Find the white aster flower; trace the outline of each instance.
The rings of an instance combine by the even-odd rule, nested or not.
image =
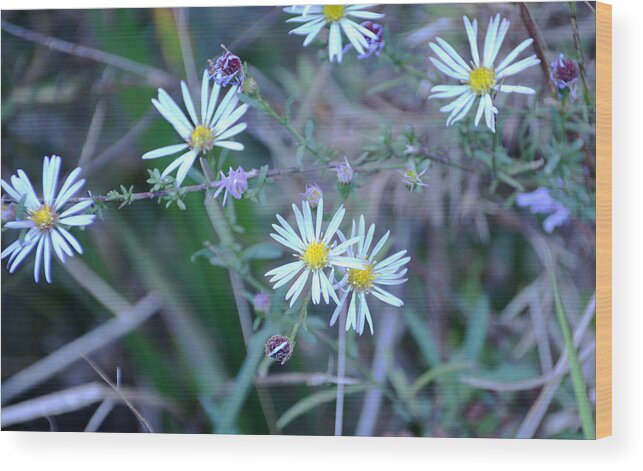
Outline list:
[[[370,48],[368,39],[378,40],[377,34],[351,19],[351,17],[359,19],[371,20],[383,18],[383,14],[367,11],[365,9],[374,7],[378,4],[365,4],[361,5],[309,5],[288,7],[283,10],[287,13],[299,15],[288,19],[286,23],[304,23],[289,32],[292,34],[305,35],[304,47],[309,45],[326,25],[329,29],[328,48],[330,61],[337,60],[340,64],[343,57],[342,30],[359,55],[364,55]]]
[[[361,269],[349,268],[340,284],[343,290],[341,300],[333,314],[330,324],[334,325],[349,295],[351,296],[347,313],[346,330],[352,328],[361,335],[367,321],[372,335],[373,333],[373,324],[366,297],[371,294],[380,300],[392,306],[399,307],[403,306],[403,301],[377,285],[389,286],[402,284],[408,280],[404,276],[408,270],[402,267],[410,261],[410,257],[405,257],[407,250],[402,250],[378,262],[377,257],[390,236],[390,230],[382,237],[369,254],[369,250],[374,237],[375,225],[372,223],[365,235],[365,217],[361,216],[357,228],[354,220],[352,225],[351,240],[357,236],[359,241],[356,252],[350,247],[347,254],[365,262],[365,266]],[[344,237],[340,233],[340,238]]]
[[[437,85],[432,88],[431,98],[455,98],[452,102],[442,107],[439,111],[451,113],[447,119],[447,126],[463,119],[472,107],[476,98],[480,98],[475,118],[476,127],[484,113],[487,128],[495,132],[495,116],[498,112],[491,97],[497,92],[531,94],[536,92],[527,86],[503,84],[505,79],[541,62],[533,55],[514,63],[514,61],[520,53],[532,44],[533,39],[529,38],[523,41],[496,66],[495,62],[510,24],[509,19],[502,19],[498,13],[495,18],[491,18],[486,33],[482,58],[478,50],[477,40],[478,26],[475,18],[472,24],[467,17],[463,17],[471,51],[472,61],[469,65],[450,44],[440,38],[436,38],[437,43],[430,42],[430,47],[438,57],[429,57],[433,64],[445,74],[460,81],[461,85]]]
[[[239,100],[237,93],[238,87],[232,87],[217,106],[217,102],[221,87],[218,83],[214,83],[210,92],[209,72],[205,70],[202,77],[200,117],[198,116],[187,86],[185,82],[181,82],[182,95],[189,118],[173,100],[164,89],[158,89],[158,99],[152,99],[152,103],[166,120],[170,123],[186,143],[166,146],[148,152],[143,155],[142,159],[152,159],[167,156],[188,150],[175,160],[163,171],[162,176],[166,176],[178,168],[176,179],[177,186],[180,186],[197,157],[205,154],[215,146],[236,150],[243,150],[244,146],[240,143],[229,139],[246,129],[246,123],[235,124],[248,109],[248,105],[244,104],[235,108]]]
[[[96,216],[92,214],[80,214],[92,204],[91,199],[81,201],[64,210],[66,204],[84,185],[85,179],[76,180],[82,169],[77,168],[67,177],[57,194],[56,192],[61,165],[61,158],[57,156],[43,158],[43,197],[39,200],[27,175],[21,170],[11,177],[11,184],[2,179],[1,185],[5,192],[15,201],[24,204],[25,215],[17,214],[16,220],[5,223],[5,227],[12,229],[27,230],[25,236],[10,244],[1,254],[1,258],[9,257],[8,264],[9,272],[13,273],[28,254],[36,248],[34,272],[34,280],[39,283],[41,268],[44,264],[45,279],[51,284],[51,266],[52,250],[64,264],[66,255],[72,258],[73,254],[72,248],[82,255],[82,247],[74,236],[67,230],[72,226],[81,227],[91,224]]]
[[[266,276],[271,277],[270,282],[274,283],[273,290],[283,286],[299,275],[286,294],[286,300],[290,299],[290,307],[294,304],[306,285],[309,277],[312,277],[312,300],[314,304],[319,304],[322,297],[327,305],[332,297],[337,304],[338,299],[332,285],[335,267],[352,268],[364,268],[364,263],[352,257],[345,256],[347,249],[359,241],[360,237],[353,237],[336,245],[334,238],[343,219],[346,210],[340,206],[332,218],[325,231],[322,231],[323,209],[322,199],[316,209],[316,219],[314,223],[310,206],[306,200],[302,204],[302,212],[294,203],[292,206],[299,234],[294,230],[285,219],[278,214],[277,218],[280,224],[271,225],[276,232],[271,234],[272,238],[293,251],[297,261],[286,264],[269,271]],[[326,269],[331,269],[331,274],[325,273]]]

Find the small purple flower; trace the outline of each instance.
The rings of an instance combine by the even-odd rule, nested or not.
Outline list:
[[[565,58],[563,54],[560,54],[559,58],[550,64],[550,78],[556,87],[559,95],[561,97],[567,88],[573,98],[576,98],[577,84],[579,73],[578,65],[572,59]]]
[[[229,194],[236,199],[241,199],[242,195],[248,190],[248,177],[256,175],[256,171],[246,172],[240,167],[234,171],[231,167],[230,169],[227,178],[223,172],[221,172],[220,180],[213,184],[218,187],[214,195],[215,199],[219,194],[219,193],[225,189],[225,192],[223,200],[223,205],[225,206]]]
[[[354,172],[347,159],[347,157],[345,157],[343,162],[338,163],[335,168],[337,174],[337,178],[340,183],[346,185],[351,183],[353,178]]]
[[[305,192],[300,194],[308,203],[312,209],[317,207],[319,202],[323,197],[323,192],[319,186],[315,183],[311,184],[307,184],[306,187]]]
[[[367,58],[374,54],[377,57],[383,49],[385,45],[384,36],[384,29],[381,24],[369,21],[361,22],[361,26],[365,28],[370,31],[376,35],[375,39],[365,36],[364,37],[368,44],[368,47],[363,54],[359,54],[357,58],[362,59]]]
[[[548,215],[543,222],[543,229],[548,233],[552,233],[557,227],[566,223],[570,217],[570,211],[561,203],[552,198],[547,188],[540,187],[531,192],[519,193],[516,197],[516,204],[522,208],[528,208],[532,214],[541,214]]]
[[[406,165],[406,170],[398,170],[396,171],[402,175],[402,183],[406,185],[409,189],[411,191],[415,190],[418,187],[423,187],[428,186],[426,183],[422,182],[421,177],[427,172],[428,168],[424,169],[422,172],[418,173],[414,165],[410,163]]]
[[[363,37],[367,44],[363,53],[358,53],[358,59],[363,59],[371,57],[373,55],[378,56],[385,46],[384,35],[384,30],[382,24],[366,21],[359,25],[376,35],[376,38],[372,38],[365,35]],[[343,48],[343,53],[345,53],[354,47],[350,42]]]
[[[264,313],[269,311],[270,309],[271,300],[269,294],[265,292],[258,292],[253,299],[253,303],[255,311]]]
[[[2,195],[1,202],[1,219],[2,223],[16,220],[16,205],[14,202],[6,203],[5,200],[5,195]]]
[[[210,79],[214,80],[214,82],[224,87],[231,83],[239,86],[243,84],[244,79],[243,64],[239,57],[229,51],[224,46],[225,52],[215,60],[208,59],[208,72]]]

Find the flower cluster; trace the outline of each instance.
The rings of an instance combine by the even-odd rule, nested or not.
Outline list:
[[[166,176],[178,169],[176,179],[177,186],[181,185],[197,157],[205,154],[215,146],[238,151],[243,150],[244,146],[240,143],[229,139],[246,130],[246,123],[235,124],[245,113],[249,107],[246,103],[236,108],[238,101],[238,87],[231,88],[217,106],[217,102],[222,85],[215,83],[210,91],[209,74],[206,69],[203,74],[201,86],[200,114],[198,116],[186,83],[181,81],[182,94],[189,119],[164,89],[158,89],[158,98],[151,101],[165,119],[170,123],[185,142],[181,144],[175,144],[159,148],[143,154],[142,159],[153,159],[175,154],[185,151],[181,156],[176,159],[163,171],[162,176]]]
[[[365,10],[375,5],[369,4],[362,5],[313,5],[288,7],[283,10],[287,13],[297,15],[288,19],[286,23],[301,23],[303,24],[290,31],[291,34],[302,35],[306,36],[303,45],[308,46],[324,28],[328,26],[328,52],[330,61],[342,62],[344,51],[342,43],[342,31],[346,36],[359,55],[371,54],[376,51],[370,52],[372,42],[376,44],[375,48],[382,48],[376,45],[381,42],[383,48],[383,39],[378,38],[378,33],[367,27],[352,20],[351,18],[370,20],[382,19],[385,15]]]
[[[490,19],[481,56],[478,48],[477,39],[478,29],[477,18],[471,22],[465,15],[463,19],[469,42],[472,61],[472,65],[466,62],[450,44],[440,38],[436,38],[436,43],[431,42],[430,47],[438,57],[430,57],[431,62],[446,75],[460,81],[460,85],[437,85],[432,88],[430,98],[455,98],[452,102],[440,108],[440,111],[449,113],[446,124],[448,126],[464,118],[478,98],[478,106],[474,122],[477,127],[484,114],[486,126],[495,133],[495,116],[498,112],[492,97],[496,92],[525,94],[530,95],[535,93],[534,89],[520,85],[512,85],[504,83],[506,79],[540,63],[536,56],[532,55],[514,63],[517,56],[533,43],[533,39],[529,38],[523,41],[516,47],[496,66],[495,62],[510,24],[509,19],[501,19],[499,14]]]
[[[407,251],[401,251],[379,262],[376,258],[384,248],[389,236],[388,231],[369,253],[376,226],[372,225],[365,235],[365,222],[362,215],[357,229],[354,221],[350,238],[346,238],[339,229],[346,211],[341,205],[331,219],[327,227],[323,231],[323,199],[316,208],[315,221],[307,200],[303,202],[301,212],[298,206],[292,205],[298,232],[281,216],[277,215],[278,224],[272,226],[276,232],[270,235],[273,239],[293,251],[293,255],[297,260],[270,270],[266,275],[276,290],[294,280],[285,297],[292,307],[307,287],[310,291],[313,304],[319,304],[323,299],[326,305],[333,299],[337,306],[330,322],[334,324],[348,299],[348,295],[352,293],[348,308],[346,329],[354,328],[361,335],[366,321],[373,332],[372,321],[366,298],[370,294],[387,303],[398,307],[404,305],[401,300],[378,286],[403,284],[406,271],[403,267],[411,259],[404,256]],[[336,274],[342,276],[338,283],[335,279]],[[341,300],[337,293],[341,292]]]
[[[58,191],[57,190],[62,161],[59,156],[44,157],[42,177],[42,198],[38,197],[29,178],[22,169],[10,178],[11,184],[2,179],[1,185],[4,190],[22,209],[14,211],[11,221],[5,222],[5,227],[11,229],[26,230],[25,234],[2,251],[1,258],[9,257],[8,263],[9,273],[14,272],[24,259],[35,249],[34,280],[39,283],[41,270],[43,267],[46,281],[52,283],[51,266],[52,250],[63,264],[67,256],[72,257],[75,251],[81,255],[83,251],[79,241],[68,231],[72,227],[84,227],[93,223],[96,215],[83,213],[92,205],[92,199],[86,199],[67,207],[72,197],[83,187],[85,179],[78,179],[81,169],[77,168],[70,173]]]

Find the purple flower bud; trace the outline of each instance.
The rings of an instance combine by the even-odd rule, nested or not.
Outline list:
[[[561,53],[558,59],[550,64],[550,78],[556,87],[559,96],[562,96],[566,89],[570,92],[574,99],[576,96],[576,88],[579,75],[579,70],[577,64],[571,59],[566,58]]]
[[[236,199],[241,199],[242,195],[248,190],[248,177],[255,175],[256,171],[246,172],[240,167],[234,171],[231,167],[227,177],[222,171],[221,173],[220,180],[213,184],[218,187],[214,195],[215,199],[219,194],[219,193],[225,189],[223,204],[225,206],[229,194]]]
[[[337,178],[340,183],[346,185],[351,183],[353,178],[354,172],[347,159],[347,157],[345,157],[343,162],[338,163],[335,168],[337,174]]]
[[[274,335],[268,339],[265,345],[265,352],[267,356],[278,361],[283,365],[289,360],[292,354],[292,345],[287,337],[280,335]]]
[[[309,204],[312,209],[316,208],[320,201],[323,197],[323,193],[320,187],[315,183],[311,184],[307,184],[306,187],[305,192],[300,194]]]
[[[208,60],[208,69],[209,77],[221,86],[226,86],[229,84],[242,85],[244,80],[243,64],[239,57],[227,50],[215,60]]]
[[[255,311],[264,313],[270,311],[270,305],[271,301],[270,296],[264,292],[260,292],[255,295],[253,299],[253,303]]]

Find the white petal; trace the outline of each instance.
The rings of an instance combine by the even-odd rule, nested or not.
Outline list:
[[[90,199],[88,199],[75,204],[71,207],[60,214],[59,218],[64,218],[80,212],[92,205],[93,201]]]
[[[312,282],[312,300],[313,304],[319,304],[320,302],[320,297],[321,293],[320,288],[319,271],[315,271],[314,273],[313,271]]]
[[[59,219],[58,223],[65,225],[72,226],[85,226],[91,224],[95,220],[95,215],[91,214],[84,214],[82,215],[77,215]]]
[[[341,63],[343,54],[340,28],[336,21],[330,24],[329,41],[328,45],[329,53],[329,59],[331,63],[336,56],[338,63]]]
[[[196,112],[189,90],[185,82],[181,81],[181,89],[184,102],[189,115],[192,121],[194,127],[198,126],[199,124],[198,118]],[[207,70],[205,73],[207,77]]]
[[[532,95],[536,93],[534,89],[525,86],[509,85],[500,85],[495,88],[498,92],[509,93],[516,93],[523,94]]]
[[[58,226],[56,229],[66,240],[79,254],[83,253],[82,247],[74,236],[68,231],[62,227]]]
[[[470,46],[473,61],[475,66],[478,67],[480,66],[480,62],[478,49],[477,42],[477,34],[478,30],[477,23],[477,19],[474,18],[473,23],[471,23],[467,16],[463,16],[463,18]]]
[[[54,209],[57,210],[62,207],[62,205],[67,201],[62,199],[62,197],[65,196],[69,189],[71,188],[79,174],[80,174],[81,170],[80,168],[76,168],[68,175],[59,191],[58,195],[55,199],[54,205]]]
[[[403,301],[386,291],[379,288],[375,286],[371,291],[373,295],[382,301],[388,304],[392,305],[396,307],[400,307],[404,305]]]
[[[465,67],[456,61],[439,46],[432,42],[428,44],[432,50],[436,53],[441,61],[452,71],[465,76],[468,76],[470,69],[469,67]]]
[[[231,150],[240,151],[244,150],[244,145],[238,142],[234,141],[215,141],[213,145],[229,149]]]
[[[492,53],[495,48],[495,41],[500,21],[500,16],[498,13],[495,18],[490,18],[490,19],[485,38],[483,58],[483,66],[487,67],[491,67],[491,63],[490,60]]]
[[[51,274],[51,241],[50,236],[48,233],[44,238],[44,249],[43,254],[44,268],[45,278],[48,283],[52,283]]]
[[[330,322],[330,326],[333,326],[336,322],[350,292],[349,290],[344,291],[344,292],[333,313]]]
[[[192,166],[198,154],[194,151],[189,151],[186,155],[183,162],[179,168],[177,173],[176,180],[176,185],[180,187],[188,172]]]
[[[158,158],[177,153],[187,148],[189,146],[186,144],[173,144],[175,145],[170,145],[153,150],[143,154],[142,159],[153,159]]]
[[[453,78],[464,81],[468,81],[468,75],[453,70],[434,57],[429,57],[429,60],[441,71],[445,74]]]
[[[336,212],[328,225],[324,234],[323,241],[326,245],[330,244],[332,238],[337,231],[342,221],[345,214],[345,210],[343,206],[340,206]]]
[[[496,68],[496,73],[502,72],[502,70],[511,64],[519,54],[533,43],[533,38],[528,38],[520,43],[517,47],[512,50],[505,58]]]

